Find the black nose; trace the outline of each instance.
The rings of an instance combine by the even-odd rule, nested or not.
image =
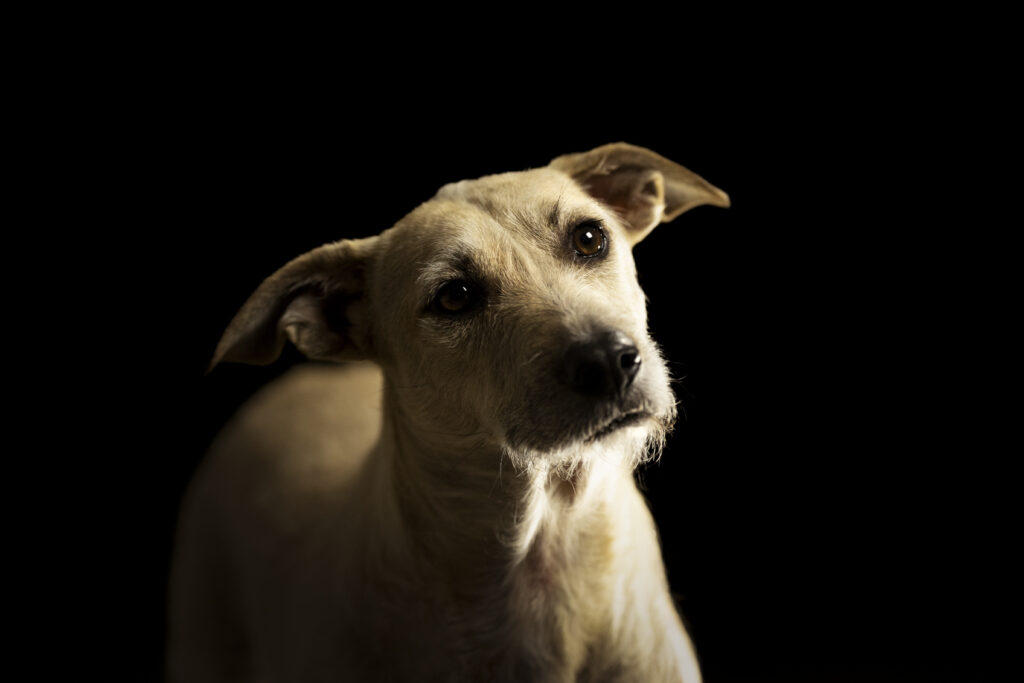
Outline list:
[[[607,333],[603,333],[585,342],[573,344],[567,351],[564,357],[564,366],[568,383],[577,392],[591,396],[612,397],[623,394],[633,381],[639,371],[641,360],[638,350],[630,338],[618,331]]]

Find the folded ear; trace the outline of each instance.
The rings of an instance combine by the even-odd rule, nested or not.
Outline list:
[[[265,365],[277,359],[287,338],[307,357],[324,360],[344,360],[366,358],[372,356],[370,338],[363,296],[368,265],[376,244],[376,236],[359,240],[346,240],[325,245],[296,258],[264,281],[233,318],[218,345],[209,369],[224,361]]]
[[[564,155],[553,160],[548,166],[564,172],[576,180],[593,196],[617,210],[629,229],[632,244],[636,244],[660,223],[670,221],[689,209],[705,204],[723,207],[730,206],[728,195],[693,172],[647,149],[625,143],[612,143],[584,153]]]

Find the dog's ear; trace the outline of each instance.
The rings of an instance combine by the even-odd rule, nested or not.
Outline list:
[[[294,259],[264,281],[233,318],[218,345],[209,369],[223,361],[266,365],[277,359],[287,338],[307,357],[322,360],[351,360],[371,357],[370,336],[363,298],[367,269],[378,238],[371,237],[359,240],[346,240],[322,246]]]
[[[629,229],[631,244],[636,244],[660,223],[670,221],[689,209],[706,204],[728,208],[730,202],[727,194],[691,171],[645,148],[623,143],[612,143],[587,152],[560,156],[551,162],[550,167],[568,174],[593,196],[617,210]]]

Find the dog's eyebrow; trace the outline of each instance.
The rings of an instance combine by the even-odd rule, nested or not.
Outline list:
[[[578,207],[571,205],[567,207],[562,203],[562,198],[560,195],[552,207],[548,215],[549,224],[555,228],[561,228],[563,225],[563,220],[566,224],[570,224],[585,220],[601,220],[603,211]]]
[[[435,261],[423,264],[423,268],[418,278],[419,283],[429,288],[437,286],[448,280],[461,277],[468,278],[474,278],[479,277],[479,269],[467,250],[456,247],[440,255]]]
[[[552,226],[556,226],[560,225],[561,213],[561,196],[555,202],[549,215],[549,221]]]

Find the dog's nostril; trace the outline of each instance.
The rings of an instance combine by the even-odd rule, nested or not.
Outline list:
[[[618,358],[621,375],[617,378],[618,386],[618,390],[620,393],[630,386],[639,371],[641,361],[638,349],[630,343],[620,350]]]
[[[602,335],[591,341],[575,344],[569,348],[565,355],[564,362],[569,385],[576,391],[588,395],[610,397],[622,394],[631,384],[638,373],[641,363],[639,351],[629,338],[618,331]]]

